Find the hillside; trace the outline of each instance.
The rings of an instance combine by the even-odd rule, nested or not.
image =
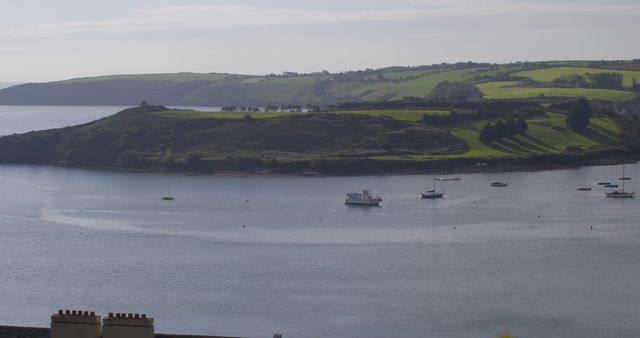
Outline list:
[[[478,85],[487,99],[519,99],[532,97],[541,98],[585,96],[589,98],[620,102],[636,98],[639,94],[630,90],[633,79],[640,81],[640,63],[633,61],[605,62],[566,61],[561,62],[514,63],[506,64],[462,63],[412,67],[392,67],[373,70],[369,69],[335,74],[324,72],[305,74],[286,73],[261,76],[212,73],[208,74],[185,73],[163,74],[115,75],[74,79],[56,82],[23,84],[0,90],[0,104],[61,105],[133,105],[143,100],[165,105],[220,106],[234,105],[257,106],[297,104],[314,104],[324,106],[344,102],[355,102],[399,100],[405,97],[424,97],[440,82],[445,80],[467,82]],[[623,76],[623,88],[606,89],[558,86],[553,80],[575,74],[584,76],[612,71]],[[534,84],[524,84],[519,81],[526,78],[534,80]]]
[[[128,109],[110,117],[79,126],[8,136],[0,138],[0,163],[20,163],[152,170],[205,171],[257,169],[265,165],[271,168],[293,166],[298,162],[307,166],[314,161],[339,160],[360,159],[397,153],[414,154],[463,152],[464,143],[446,132],[415,122],[398,120],[388,117],[357,114],[291,114],[284,116],[258,119],[250,117],[190,119],[171,117],[176,111],[157,106]]]
[[[607,104],[598,104],[598,111],[585,131],[578,133],[565,127],[565,114],[570,101],[547,106],[525,101],[448,104],[446,108],[440,103],[430,107],[405,107],[401,109],[353,109],[317,113],[255,112],[250,113],[214,112],[168,109],[161,106],[143,106],[125,110],[113,116],[78,126],[0,137],[0,163],[17,163],[139,170],[183,171],[208,173],[233,171],[295,173],[350,174],[423,171],[429,168],[429,160],[435,159],[464,170],[479,161],[499,162],[540,167],[547,165],[573,165],[611,155],[633,153],[637,148],[640,123],[634,118],[615,117]],[[479,133],[486,122],[494,123],[514,117],[525,119],[528,126],[526,133],[486,143],[479,142]]]

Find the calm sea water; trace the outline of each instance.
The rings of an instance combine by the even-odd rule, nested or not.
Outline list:
[[[419,200],[416,194],[430,185],[428,176],[303,177],[238,177],[137,174],[45,167],[0,165],[0,324],[48,326],[48,316],[59,308],[91,309],[100,312],[144,312],[156,317],[156,331],[225,335],[307,337],[492,337],[506,329],[520,337],[635,337],[640,335],[640,264],[640,211],[637,200],[608,200],[595,182],[620,176],[620,166],[528,173],[480,174],[459,175],[464,179],[446,184],[444,200]],[[345,192],[369,187],[384,199],[381,208],[349,207],[342,204]],[[169,185],[177,200],[169,203],[160,200]],[[490,182],[499,178],[509,182],[508,188],[489,188]],[[640,178],[640,165],[627,165],[627,174]],[[577,186],[592,185],[592,192],[577,192]]]

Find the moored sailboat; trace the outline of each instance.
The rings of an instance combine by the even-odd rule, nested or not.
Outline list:
[[[161,199],[161,200],[166,201],[171,201],[175,200],[175,195],[174,197],[171,193],[170,182],[168,182],[167,185],[167,195],[162,196]]]
[[[606,196],[612,198],[634,198],[635,196],[635,189],[631,191],[626,191],[625,188],[625,182],[631,180],[631,178],[625,176],[625,167],[623,163],[622,170],[622,176],[620,179],[622,182],[622,188],[619,190],[608,191],[606,192]]]
[[[434,161],[433,168],[433,186],[431,190],[427,190],[419,194],[419,196],[423,199],[431,199],[442,198],[444,195],[444,190],[443,185],[441,180],[435,176],[435,163]],[[436,181],[438,181],[439,182],[441,187],[441,191],[436,191]]]

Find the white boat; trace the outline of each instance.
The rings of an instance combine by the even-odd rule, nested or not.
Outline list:
[[[167,187],[167,195],[161,197],[161,200],[166,201],[174,201],[175,199],[175,197],[171,194],[170,183],[171,182],[168,182]]]
[[[625,177],[625,167],[623,164],[622,169],[622,176],[620,180],[622,181],[622,185],[621,189],[618,190],[608,191],[605,193],[607,197],[612,198],[634,198],[635,196],[635,190],[630,191],[626,191],[625,188],[625,183],[626,181],[630,181],[632,179],[629,177]]]
[[[616,190],[617,191],[607,192],[606,195],[607,197],[614,198],[631,198],[635,197],[635,191],[631,192],[620,191]]]
[[[494,187],[507,187],[508,185],[508,183],[507,182],[503,182],[499,180],[491,183],[491,186]],[[500,173],[502,173],[502,164],[500,164]]]
[[[345,200],[345,204],[364,205],[374,206],[378,206],[382,202],[382,198],[375,196],[371,195],[369,190],[365,189],[362,193],[358,193],[354,192],[347,193],[347,197]]]

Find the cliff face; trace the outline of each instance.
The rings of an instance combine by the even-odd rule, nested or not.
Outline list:
[[[194,119],[181,119],[164,117],[156,114],[167,109],[160,106],[148,106],[125,110],[113,116],[78,126],[0,137],[0,162],[150,170],[163,170],[212,172],[220,170],[279,170],[291,172],[308,170],[312,167],[333,166],[348,167],[345,162],[359,163],[374,155],[401,154],[417,155],[426,153],[459,152],[464,148],[463,142],[449,134],[417,122],[401,121],[386,117],[340,114],[309,114],[291,115],[274,118]]]

